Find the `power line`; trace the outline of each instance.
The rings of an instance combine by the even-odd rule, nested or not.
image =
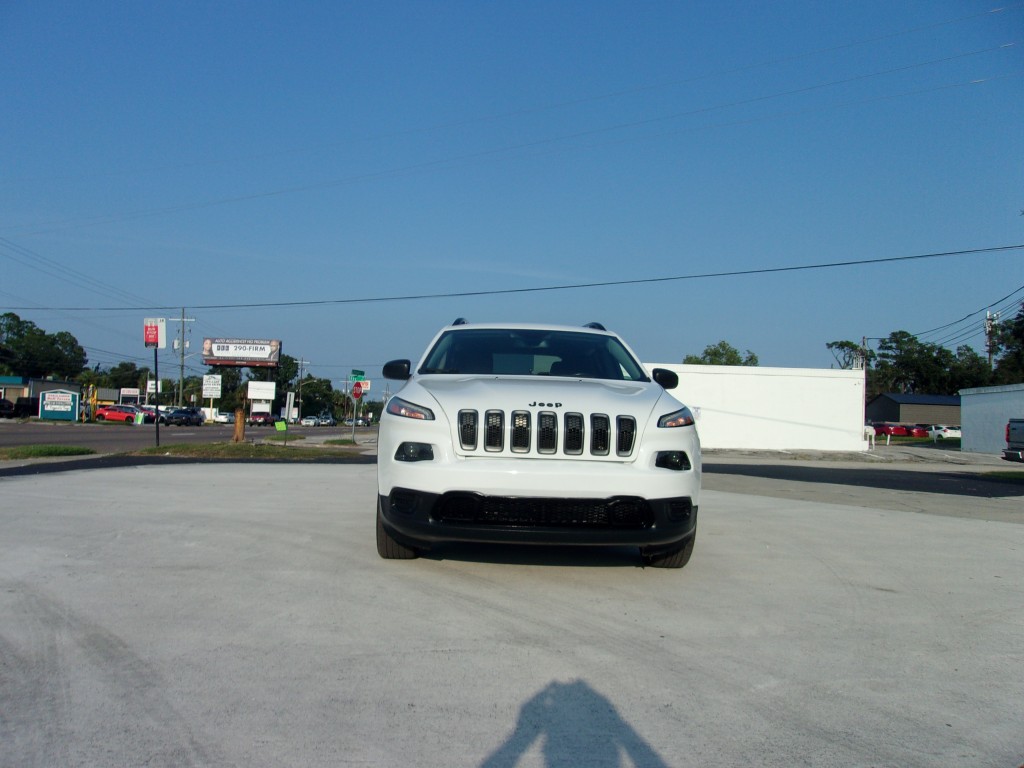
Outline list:
[[[1024,244],[1011,245],[914,255],[853,260],[815,264],[690,274],[686,275],[584,283],[512,289],[504,289],[358,298],[204,305],[186,304],[190,309],[200,310],[300,307],[377,303],[390,303],[406,301],[534,293],[636,285],[670,282],[784,273],[925,260],[950,257],[999,253],[1024,249]],[[78,312],[111,311],[153,311],[181,309],[182,304],[173,307],[165,306],[136,307],[10,307],[14,310],[36,310]]]

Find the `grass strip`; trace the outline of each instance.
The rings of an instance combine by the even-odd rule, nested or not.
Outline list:
[[[92,449],[83,447],[59,445],[31,445],[27,446],[18,446],[6,448],[0,448],[0,460],[11,460],[37,458],[91,455],[97,453]]]
[[[326,448],[311,448],[247,442],[237,443],[225,443],[195,444],[182,444],[154,447],[134,451],[129,455],[146,456],[172,456],[203,459],[227,459],[242,460],[251,459],[293,461],[305,461],[334,456],[343,456],[352,455],[354,451]]]

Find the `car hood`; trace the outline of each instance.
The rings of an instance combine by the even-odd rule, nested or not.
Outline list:
[[[422,391],[435,401],[450,421],[455,421],[459,410],[470,409],[483,412],[489,409],[597,413],[634,416],[640,426],[644,424],[660,400],[665,413],[681,407],[660,385],[652,382],[633,382],[555,377],[444,376],[419,376],[398,394],[423,406],[430,406],[418,392]]]

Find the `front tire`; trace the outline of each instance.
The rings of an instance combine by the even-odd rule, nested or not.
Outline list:
[[[696,531],[690,537],[683,542],[681,546],[665,551],[659,551],[652,553],[642,548],[641,554],[645,566],[656,568],[672,568],[676,569],[683,568],[689,561],[695,545]]]
[[[378,498],[377,509],[376,532],[377,551],[380,557],[384,559],[416,559],[419,555],[418,551],[397,541],[384,526],[380,503]]]

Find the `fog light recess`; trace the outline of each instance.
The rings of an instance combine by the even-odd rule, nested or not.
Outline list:
[[[682,451],[665,451],[657,453],[655,463],[656,467],[679,471],[688,470],[692,468],[688,457],[686,453]]]
[[[430,461],[434,459],[433,450],[430,444],[414,442],[403,442],[398,448],[394,457],[396,461],[411,462],[426,461]]]

